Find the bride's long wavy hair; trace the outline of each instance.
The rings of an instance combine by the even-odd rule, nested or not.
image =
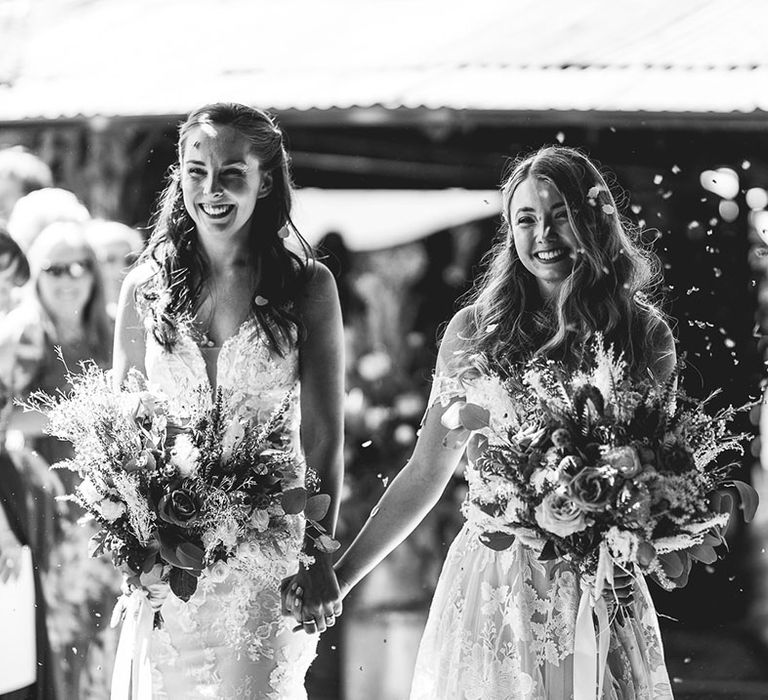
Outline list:
[[[468,346],[501,369],[532,356],[543,356],[578,365],[587,340],[598,331],[623,354],[633,373],[644,374],[653,359],[653,335],[663,325],[664,316],[655,299],[661,273],[658,258],[641,242],[639,234],[619,213],[616,201],[601,171],[581,151],[568,147],[550,146],[517,160],[502,185],[503,221],[498,240],[487,256],[485,271],[466,300],[474,306],[474,330]],[[535,278],[524,266],[515,249],[511,224],[510,205],[515,190],[527,178],[544,181],[555,187],[564,200],[570,224],[579,246],[571,273],[562,283],[556,296],[548,304],[541,299]]]
[[[303,328],[292,307],[297,294],[304,286],[313,260],[312,250],[291,221],[292,187],[288,156],[281,131],[273,119],[263,111],[235,103],[217,103],[204,106],[192,112],[179,128],[178,161],[171,167],[153,219],[151,236],[139,262],[152,261],[155,272],[138,290],[139,302],[147,309],[149,329],[159,344],[169,351],[176,343],[180,325],[193,318],[200,305],[209,271],[208,263],[199,244],[196,227],[184,204],[181,182],[181,167],[186,140],[194,127],[207,124],[231,127],[248,140],[263,172],[272,176],[271,192],[258,200],[250,221],[248,236],[248,252],[256,273],[259,295],[270,302],[259,306],[254,298],[251,303],[251,313],[260,325],[274,350],[282,354],[300,338]],[[298,244],[296,252],[288,248],[283,236],[289,232]]]

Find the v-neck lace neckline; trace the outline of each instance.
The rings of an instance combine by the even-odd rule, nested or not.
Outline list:
[[[197,343],[188,329],[186,335],[189,341],[195,348],[198,357],[201,361],[203,366],[203,373],[206,385],[212,400],[215,400],[216,393],[221,383],[220,378],[221,358],[230,347],[233,344],[238,340],[243,333],[244,329],[251,326],[255,321],[251,316],[242,321],[233,334],[224,340],[220,346],[204,347]],[[207,350],[215,350],[216,352],[213,362],[213,366],[209,366],[208,357],[205,352]]]

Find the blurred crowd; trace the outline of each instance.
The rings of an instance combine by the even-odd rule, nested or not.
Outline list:
[[[109,668],[117,638],[108,623],[121,582],[109,562],[88,557],[88,541],[95,529],[78,522],[84,511],[65,496],[73,492],[77,478],[73,471],[48,467],[71,456],[70,445],[45,434],[45,417],[18,404],[37,391],[53,394],[68,389],[68,372],[76,372],[82,362],[93,362],[107,369],[111,361],[114,318],[122,278],[145,244],[141,233],[119,222],[94,219],[73,192],[55,186],[51,171],[42,160],[22,148],[0,149],[0,503],[0,619],[5,629],[11,620],[34,619],[34,624],[19,627],[12,652],[0,659],[0,698],[102,698],[108,696]]]

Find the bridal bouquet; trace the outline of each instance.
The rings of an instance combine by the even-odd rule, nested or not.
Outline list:
[[[695,401],[676,388],[677,371],[665,385],[630,379],[628,365],[597,337],[591,348],[591,359],[580,372],[570,373],[555,362],[538,359],[528,363],[519,381],[491,378],[492,390],[483,392],[485,396],[502,395],[515,414],[502,423],[493,419],[494,408],[471,402],[455,402],[442,418],[452,440],[476,432],[474,468],[464,514],[480,525],[482,543],[498,551],[510,547],[515,537],[538,553],[540,560],[567,559],[599,590],[612,579],[613,565],[650,574],[666,589],[685,585],[693,560],[712,564],[730,514],[721,505],[723,489],[733,489],[739,498],[745,519],[750,520],[757,506],[757,494],[750,485],[729,479],[729,467],[714,462],[721,453],[740,450],[745,435],[731,433],[729,423],[740,409],[731,407],[708,413],[708,401]]]
[[[305,488],[294,476],[302,466],[296,453],[287,449],[280,428],[292,398],[291,391],[262,426],[239,421],[221,391],[213,401],[202,388],[189,418],[182,423],[170,414],[164,396],[149,391],[142,375],[132,370],[121,390],[115,390],[109,373],[85,364],[81,374],[69,376],[74,389],[69,396],[33,393],[26,406],[47,413],[50,433],[73,444],[75,457],[55,466],[76,471],[83,479],[71,497],[100,527],[90,543],[90,555],[111,554],[114,563],[126,576],[129,591],[168,589],[181,600],[188,602],[200,582],[217,583],[231,575],[277,587],[285,572],[280,568],[289,540],[302,537],[288,523],[289,516],[304,514],[318,550],[334,551],[338,546],[317,521],[325,515],[331,498],[316,492],[317,478],[309,472]],[[240,623],[228,625],[233,636],[243,633]],[[156,614],[155,625],[163,622]]]

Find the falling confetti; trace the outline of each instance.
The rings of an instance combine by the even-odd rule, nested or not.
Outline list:
[[[631,204],[631,210],[634,214],[638,214],[642,211],[642,206],[637,204],[633,204],[632,206]]]
[[[599,196],[600,188],[599,186],[595,185],[588,190],[587,197],[592,199],[596,199]]]
[[[557,133],[555,138],[558,142],[562,144],[565,140],[565,135],[563,131]]]
[[[615,212],[615,208],[611,205],[606,204],[602,206],[602,210],[605,214],[609,215],[613,215]]]
[[[758,187],[748,189],[745,196],[745,199],[747,205],[752,211],[765,209],[768,205],[768,193],[765,189]]]
[[[361,447],[366,448],[371,446],[372,444],[372,440],[368,440],[362,443],[361,442]]]
[[[681,168],[677,165],[676,164],[672,166],[671,171],[674,174],[678,174],[681,172]]]
[[[729,200],[734,198],[739,193],[739,178],[737,173],[731,168],[719,168],[716,170],[705,170],[700,175],[700,184],[704,189],[717,195],[724,199]]]
[[[663,180],[663,176],[659,174],[656,174],[653,179],[653,183],[656,185],[660,185]]]
[[[719,268],[714,266],[713,271],[715,277],[718,278],[722,277],[723,271]]]
[[[693,293],[701,291],[700,288],[693,286],[686,291],[686,295],[690,296]]]
[[[748,170],[751,166],[751,162],[747,160],[744,160],[741,165],[741,166],[743,170]]]
[[[722,200],[717,207],[721,218],[726,222],[731,223],[737,219],[739,214],[739,206],[735,201],[727,200]]]

